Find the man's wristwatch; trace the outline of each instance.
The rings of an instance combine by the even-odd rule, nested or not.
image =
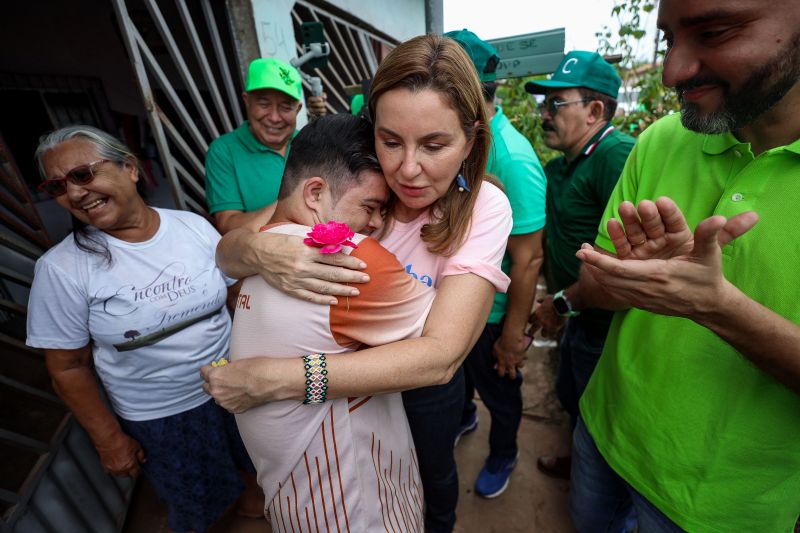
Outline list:
[[[554,294],[552,303],[558,315],[566,317],[573,317],[579,315],[579,311],[573,310],[572,306],[566,295],[564,289]]]

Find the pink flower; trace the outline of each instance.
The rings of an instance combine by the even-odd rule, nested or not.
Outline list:
[[[357,248],[356,244],[349,240],[355,235],[350,229],[347,224],[340,223],[335,221],[331,221],[326,224],[317,224],[313,227],[311,232],[307,233],[308,238],[304,240],[305,245],[321,248],[320,252],[324,254],[330,254],[339,252],[344,244],[353,248]]]

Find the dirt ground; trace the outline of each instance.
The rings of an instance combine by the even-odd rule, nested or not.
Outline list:
[[[489,414],[479,401],[479,425],[476,431],[463,437],[456,450],[460,481],[460,493],[456,533],[515,533],[519,532],[566,533],[574,531],[567,515],[568,482],[545,477],[536,469],[537,456],[566,453],[569,449],[569,420],[554,395],[553,388],[555,357],[552,351],[541,348],[531,348],[529,361],[524,370],[525,380],[523,387],[523,417],[518,437],[520,452],[519,462],[512,475],[508,489],[496,499],[486,500],[474,494],[473,485],[488,452]],[[167,531],[165,509],[145,481],[140,479],[123,533],[163,533]],[[208,533],[266,533],[271,530],[264,520],[243,519],[230,512]]]

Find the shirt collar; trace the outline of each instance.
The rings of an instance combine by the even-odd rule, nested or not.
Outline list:
[[[703,142],[703,152],[710,155],[718,155],[723,153],[735,146],[742,144],[732,133],[727,132],[725,133],[712,135],[707,133]]]
[[[586,156],[590,156],[603,139],[609,135],[615,129],[609,122],[606,127],[598,131],[590,140],[584,147],[581,152],[581,155]]]
[[[497,127],[506,120],[507,120],[505,116],[501,107],[495,104],[495,113],[490,122],[490,127]]]
[[[736,146],[741,145],[745,145],[749,146],[749,143],[740,141],[730,132],[714,135],[706,135],[703,144],[703,152],[710,155],[719,155]],[[793,143],[771,149],[770,151],[776,150],[779,151],[783,150],[792,152],[800,156],[800,139],[796,139]]]

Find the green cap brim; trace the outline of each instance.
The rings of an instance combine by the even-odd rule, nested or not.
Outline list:
[[[546,80],[540,81],[530,81],[525,84],[525,91],[532,94],[542,94],[546,93],[548,89],[559,88],[576,88],[582,86],[574,83],[558,81]]]

